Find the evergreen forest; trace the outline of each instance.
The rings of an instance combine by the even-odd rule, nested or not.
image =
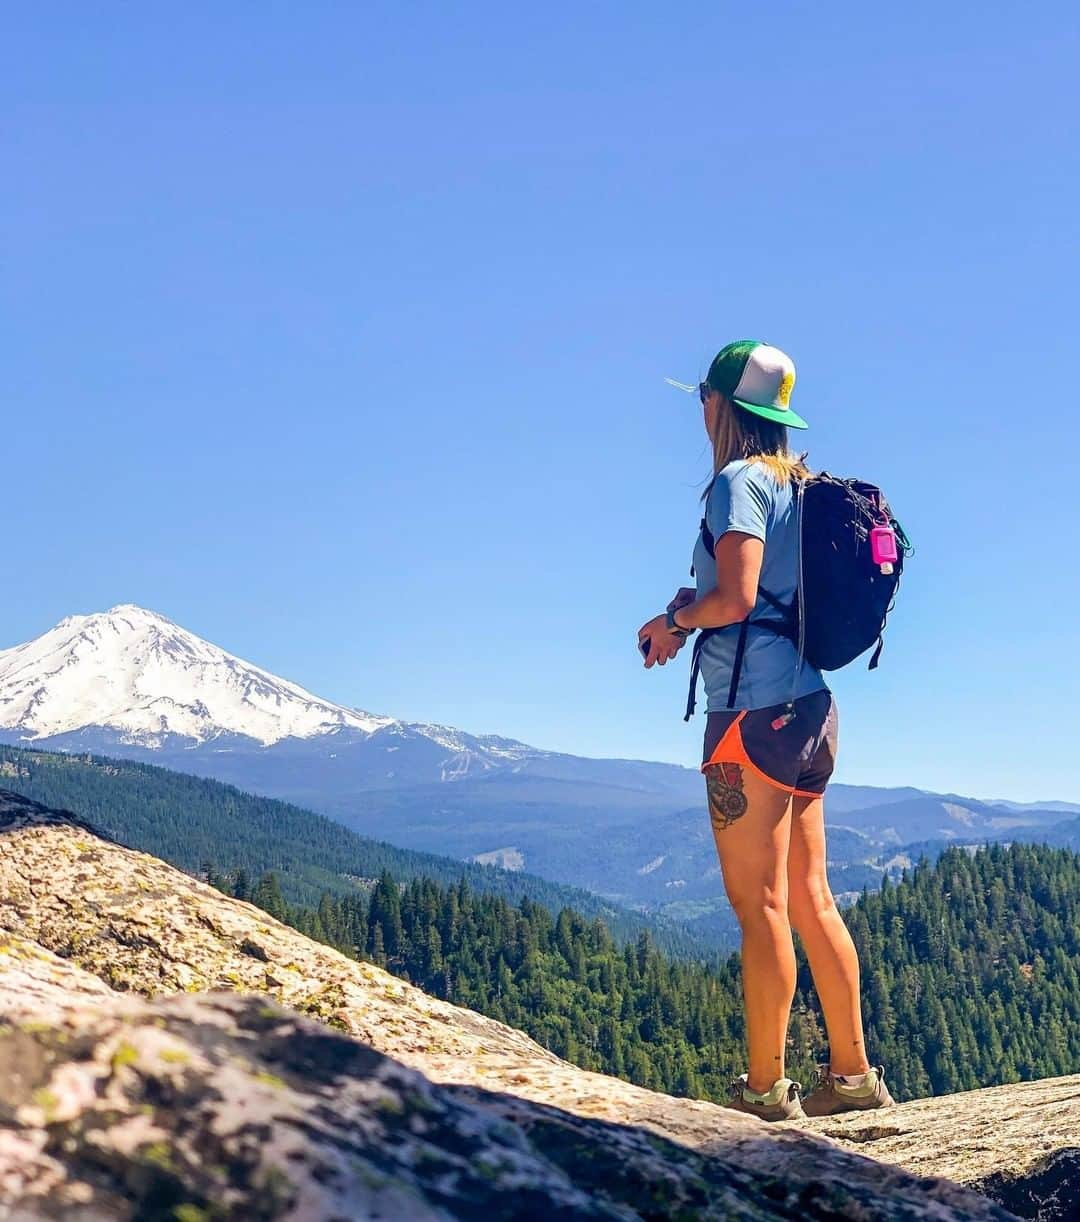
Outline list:
[[[244,869],[221,873],[208,863],[203,872],[210,882],[352,956],[372,961],[430,993],[513,1025],[570,1062],[673,1094],[724,1101],[733,1076],[745,1069],[739,955],[711,964],[673,961],[657,948],[646,930],[620,949],[603,922],[564,908],[556,914],[525,896],[514,906],[504,896],[475,893],[464,878],[449,886],[418,876],[400,884],[385,870],[368,894],[323,895],[315,908],[287,904],[276,874],[266,874],[254,884]],[[843,913],[859,952],[868,1055],[886,1066],[886,1078],[897,1101],[1080,1071],[1080,856],[1068,850],[1018,843],[990,845],[973,853],[951,847],[932,865],[925,857],[896,883],[864,895]],[[808,1086],[813,1065],[828,1058],[824,1026],[806,959],[796,936],[798,980],[789,1033],[787,1073]]]

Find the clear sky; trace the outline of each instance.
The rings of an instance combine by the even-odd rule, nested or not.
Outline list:
[[[682,722],[689,648],[664,669],[642,669],[635,633],[686,582],[709,459],[697,401],[666,388],[665,374],[693,383],[731,338],[764,338],[794,355],[811,465],[880,482],[916,544],[878,672],[859,664],[832,677],[842,720],[839,781],[922,786],[979,796],[1077,800],[1080,524],[1077,520],[1078,15],[1072,3],[866,5],[237,3],[8,5],[3,12],[0,378],[4,551],[0,648],[34,637],[64,616],[134,601],[330,699],[407,719],[437,721],[579,753],[698,763],[704,717]]]

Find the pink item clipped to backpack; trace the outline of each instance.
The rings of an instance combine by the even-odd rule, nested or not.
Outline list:
[[[882,574],[887,575],[893,572],[893,567],[898,558],[898,552],[896,536],[891,526],[887,523],[882,523],[872,528],[869,535],[873,563],[879,567]]]

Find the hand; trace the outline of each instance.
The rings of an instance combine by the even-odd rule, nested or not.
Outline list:
[[[648,657],[644,662],[645,668],[649,668],[656,663],[662,665],[675,656],[685,643],[686,638],[680,633],[672,633],[667,630],[666,615],[661,614],[649,621],[640,628],[638,634],[639,653],[641,644],[647,637],[651,643]]]
[[[692,602],[696,601],[696,590],[692,588],[682,587],[678,591],[672,600],[666,606],[666,611],[676,611],[680,608],[687,605]]]

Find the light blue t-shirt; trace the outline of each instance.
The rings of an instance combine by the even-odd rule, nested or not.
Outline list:
[[[790,484],[779,484],[765,465],[749,460],[735,460],[722,469],[716,477],[706,502],[705,519],[716,540],[732,529],[760,538],[765,545],[759,584],[785,605],[792,604],[797,585],[797,528],[794,490]],[[796,677],[797,647],[790,639],[750,624],[734,709],[755,709],[778,704],[828,687],[820,671],[804,661]],[[707,697],[706,712],[726,710],[739,632],[737,624],[707,638],[701,648],[700,670]],[[700,532],[692,556],[698,598],[716,587],[716,564]],[[759,596],[752,615],[777,617],[769,603]]]

